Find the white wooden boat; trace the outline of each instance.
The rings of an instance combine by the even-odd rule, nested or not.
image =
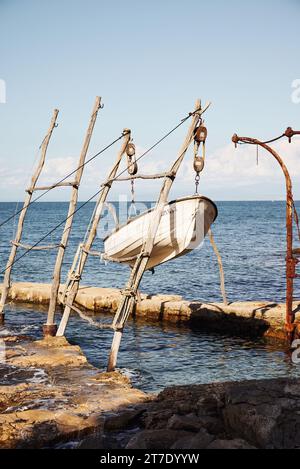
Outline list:
[[[154,246],[146,268],[148,270],[156,266],[187,253],[198,247],[203,241],[210,227],[217,217],[218,212],[215,204],[209,199],[200,195],[195,195],[189,197],[181,198],[166,204],[155,237]],[[123,262],[133,266],[135,261],[134,257],[140,253],[143,244],[147,237],[151,235],[151,222],[155,213],[155,209],[150,209],[144,213],[130,220],[124,225],[120,227],[107,237],[104,241],[104,249],[106,257],[119,262]]]

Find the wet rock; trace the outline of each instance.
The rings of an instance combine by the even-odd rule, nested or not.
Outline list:
[[[112,372],[105,372],[99,373],[93,376],[93,380],[100,383],[103,382],[108,383],[115,384],[119,386],[123,386],[127,387],[132,385],[131,384],[130,379],[122,374],[116,371]]]
[[[224,412],[225,421],[227,426],[234,434],[239,435],[256,444],[260,447],[264,448],[271,444],[272,438],[272,434],[277,424],[276,417],[280,416],[280,408],[277,406],[273,406],[267,405],[262,408],[256,408],[253,405],[243,404],[232,406],[233,405],[228,406]]]
[[[132,388],[128,378],[117,372],[103,373],[88,364],[79,347],[72,346],[63,338],[49,338],[41,341],[8,342],[6,361],[0,369],[3,384],[5,376],[23,378],[23,382],[0,386],[0,448],[23,448],[52,447],[65,441],[81,440],[79,447],[114,448],[169,449],[206,449],[300,448],[300,379],[280,379],[201,385],[179,386],[166,389],[157,396],[151,396]]]
[[[22,352],[20,356],[20,344],[11,344],[3,372],[7,375],[15,376],[16,374],[24,379],[30,378],[28,383],[23,382],[19,384],[0,386],[0,448],[43,448],[52,446],[65,441],[79,440],[88,435],[98,433],[103,434],[104,415],[120,413],[128,406],[134,411],[134,405],[149,401],[149,397],[139,390],[133,389],[126,379],[119,373],[105,374],[101,375],[97,369],[88,364],[79,347],[69,345],[64,338],[59,340],[51,338],[44,341],[22,343]]]
[[[95,431],[90,434],[91,435],[84,436],[82,440],[78,443],[73,446],[77,449],[104,449],[106,448],[106,444],[105,439],[104,439],[102,430],[100,431]]]
[[[232,449],[269,448],[287,449],[300,447],[300,380],[284,379],[266,380],[232,383],[220,383],[208,385],[198,385],[182,386],[169,388],[160,393],[156,399],[148,405],[141,421],[145,428],[137,431],[136,439],[131,439],[131,444],[143,445],[154,444],[145,441],[145,437],[150,438],[149,435],[166,434],[164,444],[167,444],[167,435],[174,436],[174,432],[182,432],[186,434],[172,443],[172,449],[228,448]],[[139,431],[142,436],[139,440]],[[185,408],[184,403],[189,403]]]
[[[198,417],[201,427],[206,429],[209,433],[216,435],[224,434],[225,430],[225,425],[223,419],[207,415],[201,415]]]
[[[179,440],[190,436],[188,432],[171,430],[145,430],[132,437],[126,447],[128,449],[151,449],[162,450],[171,448],[174,443]]]
[[[255,446],[262,448],[294,448],[300,445],[300,392],[299,383],[291,380],[288,385],[287,380],[279,379],[280,380],[258,381],[253,381],[248,384],[242,383],[234,388],[227,392],[226,399],[227,403],[224,413],[224,418],[226,426],[230,432],[243,438]]]
[[[184,416],[175,414],[168,420],[167,427],[168,429],[177,430],[184,430],[188,431],[195,432],[199,431],[202,426],[201,423],[195,414],[191,414],[185,415]]]
[[[171,448],[172,449],[206,449],[214,439],[214,436],[209,434],[205,429],[201,429],[196,435],[192,433],[187,437],[182,438],[177,441],[176,442]]]
[[[152,409],[148,409],[146,413],[143,416],[143,420],[145,428],[158,429],[166,428],[168,422],[174,413],[171,408],[166,410],[162,409],[157,411],[153,411]]]
[[[7,358],[10,364],[14,366],[25,367],[36,367],[40,366],[43,367],[72,366],[79,366],[87,364],[87,360],[79,347],[70,345],[64,337],[47,337],[49,338],[34,342],[29,342],[28,344],[24,344],[22,348],[17,348],[7,351]]]
[[[107,417],[104,422],[104,430],[106,431],[119,430],[135,423],[137,420],[145,410],[145,408],[140,408],[138,409],[134,409],[123,412],[122,413]]]
[[[12,336],[8,335],[6,336],[2,336],[0,337],[3,342],[8,343],[14,343],[22,341],[29,341],[30,339],[30,337],[25,335],[16,335]]]
[[[256,448],[250,445],[245,441],[241,439],[234,439],[232,440],[217,440],[213,441],[210,445],[208,445],[207,449],[214,449],[218,450],[229,449],[233,450],[234,449],[238,450],[245,449],[245,450],[256,449]]]
[[[1,412],[5,410],[9,407],[18,403],[22,402],[22,399],[28,390],[30,385],[23,383],[18,385],[12,386],[0,386],[0,410]]]

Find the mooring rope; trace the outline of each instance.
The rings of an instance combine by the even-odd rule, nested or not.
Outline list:
[[[0,273],[0,275],[4,274],[7,270],[13,266],[24,257],[49,236],[53,233],[64,224],[70,218],[90,202],[97,196],[105,189],[105,185],[94,194],[86,201],[84,202],[78,207],[62,221],[58,224],[42,237],[33,245],[21,255],[17,258],[3,270]],[[201,111],[202,114],[207,110],[210,105],[210,102],[203,110],[201,107],[190,113],[184,118],[175,126],[136,159],[136,162],[142,159],[161,143],[171,135],[189,119]],[[124,132],[120,137],[95,155],[85,163],[85,164],[95,158],[106,150],[123,137]],[[123,175],[127,171],[127,167],[117,175],[115,179]],[[67,175],[63,180],[64,180],[71,175]],[[67,228],[63,233],[69,229]],[[2,226],[0,223],[0,227]]]
[[[113,329],[112,324],[102,323],[95,321],[89,316],[83,313],[80,309],[75,306],[68,303],[65,303],[65,306],[67,306],[70,308],[80,316],[80,318],[86,321],[91,325],[98,328],[99,329]]]
[[[268,144],[273,143],[285,137],[286,137],[286,133],[284,133],[279,136],[267,141],[259,142],[263,144]],[[238,142],[239,145],[249,145],[249,144],[253,145],[257,145],[257,143],[253,142]]]
[[[224,272],[221,254],[220,253],[214,239],[213,234],[211,229],[210,228],[208,232],[210,241],[218,261],[220,278],[220,287],[224,305],[228,306],[227,294],[226,296],[225,279]]]
[[[123,138],[126,134],[122,133],[122,135],[117,138],[108,145],[95,154],[90,158],[71,172],[65,176],[60,180],[52,185],[51,188],[48,189],[32,200],[28,204],[18,211],[13,215],[9,217],[1,223],[0,224],[0,228],[11,220],[34,203],[41,199],[44,196],[52,190],[57,187],[68,178],[72,175],[74,174],[80,169],[84,167],[111,147],[116,143]]]
[[[293,210],[294,214],[294,219],[296,224],[297,230],[297,232],[299,240],[300,242],[300,235],[299,218],[298,214],[295,204],[294,199],[292,199]]]

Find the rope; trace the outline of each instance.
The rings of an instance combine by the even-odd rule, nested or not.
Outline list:
[[[221,256],[216,244],[214,240],[213,234],[211,229],[210,228],[208,232],[210,241],[217,258],[219,267],[220,281],[220,287],[223,299],[223,302],[227,307],[228,303],[225,286],[225,281],[223,265]]]
[[[283,134],[273,139],[267,141],[261,142],[259,143],[265,144],[269,144],[277,141],[287,136],[286,135],[284,132]],[[247,145],[249,144],[254,145],[258,145],[254,142],[238,142],[239,145]]]
[[[7,270],[18,262],[49,236],[53,233],[64,224],[70,218],[90,202],[104,190],[105,186],[102,187],[86,201],[79,206],[67,217],[63,221],[58,224],[41,238],[32,246],[10,264],[5,269],[0,272],[0,275],[4,274]],[[138,157],[136,161],[140,160],[167,138],[186,122],[190,118],[200,111],[203,113],[208,109],[209,105],[207,105],[203,110],[200,108],[196,109],[195,111],[190,113],[183,119],[174,127],[161,138],[156,142],[147,150]],[[109,145],[95,155],[89,160],[85,164],[89,161],[105,151],[124,136],[124,134]],[[126,168],[117,175],[116,179],[127,171],[127,168]],[[64,232],[68,230],[64,230]]]
[[[4,274],[8,268],[12,267],[14,265],[21,259],[24,257],[43,241],[54,232],[63,225],[64,225],[66,221],[74,215],[82,208],[90,202],[91,202],[94,197],[104,189],[101,189],[95,194],[89,198],[86,202],[82,203],[82,205],[78,207],[66,218],[47,233],[21,255],[17,258],[8,266],[3,270],[0,273],[0,275]],[[64,230],[63,234],[64,233],[70,229],[68,228],[69,229]]]
[[[108,145],[102,149],[97,153],[83,163],[56,183],[51,186],[52,187],[46,190],[46,191],[42,193],[21,209],[12,216],[11,216],[5,220],[1,223],[0,224],[0,228],[7,223],[12,219],[15,217],[34,203],[39,200],[53,189],[63,182],[72,175],[92,161],[101,154],[111,147],[116,143],[123,138],[123,136],[127,134],[122,133],[122,135],[113,141]]]
[[[298,237],[300,241],[300,233],[299,222],[299,218],[297,210],[293,199],[292,201],[293,209],[294,213],[294,217],[297,229]]]
[[[84,320],[85,320],[95,327],[96,327],[99,329],[111,329],[113,328],[112,325],[103,323],[99,323],[95,321],[90,317],[86,315],[78,308],[73,305],[66,303],[65,305],[73,310]]]
[[[15,238],[16,228],[16,217],[19,204],[19,202],[16,202],[15,212],[13,216],[13,223],[12,236],[13,240]]]
[[[122,260],[120,260],[116,258],[114,258],[105,254],[105,252],[88,250],[83,247],[82,250],[82,251],[91,256],[98,257],[99,257],[101,261],[113,262],[116,263],[121,264],[131,262],[136,260],[139,256],[137,255],[129,257],[122,258]]]

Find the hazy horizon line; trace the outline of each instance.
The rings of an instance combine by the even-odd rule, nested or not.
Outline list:
[[[216,199],[215,202],[273,202],[286,202],[286,199],[230,199]],[[29,205],[44,203],[68,203],[69,205],[70,201],[68,200],[62,200],[60,201],[50,200],[48,201],[39,201],[33,202]],[[0,203],[24,203],[23,199],[18,201],[16,200],[7,200],[1,201],[0,199]],[[146,200],[138,200],[134,202],[137,203],[142,203],[147,202],[147,203],[151,202],[155,203],[158,201],[154,200],[144,199]],[[96,200],[87,202],[86,200],[81,200],[77,202],[80,203],[96,203]],[[116,200],[111,200],[108,202],[113,203],[119,203],[120,201]],[[294,199],[294,202],[300,202],[300,199]],[[132,200],[128,199],[126,202],[130,204]],[[170,202],[174,200],[177,200],[173,198]],[[122,203],[125,201],[121,201],[121,202]]]

